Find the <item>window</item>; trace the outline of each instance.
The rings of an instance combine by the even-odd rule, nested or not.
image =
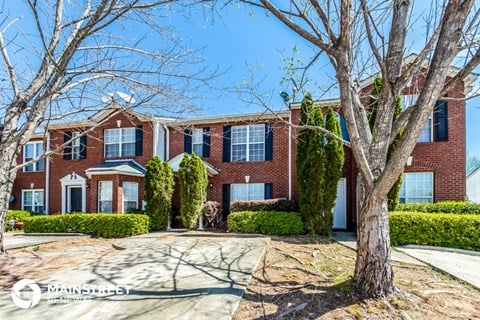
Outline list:
[[[431,142],[433,141],[432,136],[433,138],[432,121],[432,115],[430,115],[423,130],[420,135],[417,141],[418,142]],[[413,94],[415,95],[405,95],[401,97],[402,107],[403,111],[404,110],[414,104],[415,104],[418,99],[419,95],[417,94]]]
[[[43,155],[43,142],[29,142],[31,143],[27,143],[24,147],[23,158],[23,162],[25,163],[30,161]],[[25,167],[24,168],[24,172],[44,171],[45,164],[45,160],[43,159],[36,162]]]
[[[265,199],[265,184],[261,183],[250,183],[248,184],[231,184],[231,201],[244,201],[257,200],[261,200]]]
[[[419,173],[404,173],[403,178],[403,182],[400,194],[400,202],[433,202],[433,172],[423,172]]]
[[[130,128],[108,129],[107,128],[104,132],[105,154],[105,158],[120,157],[126,157],[135,156],[136,136],[136,131],[134,127]]]
[[[22,190],[22,210],[25,210],[34,212],[42,214],[44,213],[44,192],[41,188],[36,190]]]
[[[138,183],[136,182],[123,182],[123,212],[125,213],[129,208],[137,209],[138,205]]]
[[[72,150],[71,155],[73,160],[77,160],[81,158],[81,145],[79,135],[80,137],[80,132],[72,132],[72,138],[76,140],[73,140],[72,143]]]
[[[100,181],[99,183],[98,198],[98,212],[107,213],[112,213],[113,193],[113,186],[112,181]]]
[[[196,154],[201,157],[203,156],[203,146],[204,140],[203,142],[204,136],[203,138],[204,133],[202,128],[194,128],[192,134],[192,151]]]
[[[231,128],[231,142],[232,146],[231,161],[237,162],[246,161],[265,161],[265,127],[264,123],[259,125],[254,125],[236,126]]]

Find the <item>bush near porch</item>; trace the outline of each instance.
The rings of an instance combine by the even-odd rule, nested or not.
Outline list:
[[[433,213],[413,212],[397,212],[389,212],[390,232],[390,236],[392,245],[414,244],[455,248],[480,251],[480,215],[476,214]]]
[[[268,199],[266,200],[238,201],[235,201],[230,204],[230,212],[249,211],[269,211],[292,212],[299,212],[299,208],[297,202],[293,200],[283,199]]]
[[[421,212],[431,212],[446,213],[469,214],[480,214],[480,204],[472,203],[464,201],[442,201],[434,203],[404,203],[397,205],[395,211]]]
[[[24,219],[24,233],[60,233],[77,232],[105,238],[118,238],[148,233],[149,229],[149,216],[141,214],[93,214],[81,213],[79,214],[73,214],[49,216],[37,216]]]
[[[304,234],[304,226],[301,217],[299,213],[291,212],[267,211],[241,211],[239,212],[231,212],[227,219],[228,230],[230,231],[244,233],[256,233],[270,235],[289,235]]]

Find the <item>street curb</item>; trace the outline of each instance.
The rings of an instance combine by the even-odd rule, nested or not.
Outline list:
[[[21,234],[15,234],[13,235],[14,237],[19,236],[90,236],[82,233],[23,233]]]
[[[421,245],[416,245],[410,244],[408,245],[396,246],[400,251],[402,248],[409,249],[415,249],[430,250],[434,251],[447,252],[456,253],[474,256],[480,256],[480,252],[454,248],[440,247],[429,246]]]

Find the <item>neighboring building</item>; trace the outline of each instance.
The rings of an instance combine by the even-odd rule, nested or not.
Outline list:
[[[466,181],[467,200],[472,202],[479,203],[480,203],[480,167],[473,171],[467,176]]]
[[[195,153],[201,156],[208,168],[209,182],[207,199],[221,202],[226,216],[231,201],[277,198],[298,199],[295,162],[297,131],[289,126],[289,121],[298,125],[300,116],[299,106],[292,106],[291,110],[272,115],[266,114],[253,114],[179,120],[152,117],[132,112],[111,116],[115,109],[105,109],[86,121],[50,125],[47,137],[34,137],[25,147],[18,162],[25,162],[36,157],[46,150],[53,150],[83,130],[91,130],[88,135],[65,147],[63,151],[19,171],[14,186],[11,208],[31,210],[47,214],[73,212],[124,212],[129,208],[142,208],[143,190],[143,180],[146,162],[155,154],[163,160],[169,160],[175,171],[184,153]],[[465,120],[464,83],[448,93],[449,100],[438,103],[406,166],[401,196],[401,202],[431,202],[443,200],[464,200],[466,195],[465,166]],[[350,150],[346,149],[343,178],[339,181],[337,203],[335,208],[334,227],[340,229],[352,229],[356,228],[357,194],[356,181],[358,172]],[[339,105],[339,100],[320,101],[318,105]],[[344,138],[348,139],[343,118],[340,117]],[[106,119],[105,124],[92,129],[93,124]],[[404,100],[416,99],[414,95],[405,95]],[[468,79],[467,86],[474,80]],[[175,197],[178,205],[178,191]]]

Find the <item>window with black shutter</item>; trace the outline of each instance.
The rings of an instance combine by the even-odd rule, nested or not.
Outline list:
[[[437,101],[434,110],[433,118],[434,122],[434,141],[448,141],[448,105],[447,101]]]

